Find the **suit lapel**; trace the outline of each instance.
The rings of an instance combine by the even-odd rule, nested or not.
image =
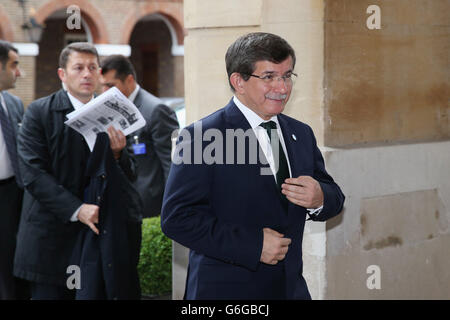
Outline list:
[[[138,92],[133,102],[138,109],[141,107],[142,103],[142,88],[139,88]]]
[[[16,107],[16,103],[8,93],[2,92],[2,95],[4,99],[6,109],[8,114],[7,115],[9,119],[11,126],[13,129],[16,136],[18,131],[18,126],[20,123],[18,124],[18,120],[20,117],[18,110]]]
[[[281,113],[278,117],[282,132],[289,159],[289,165],[290,163],[292,177],[297,177],[303,174],[302,165],[301,159],[305,159],[306,154],[305,153],[306,151],[302,143],[301,139],[302,137],[300,133],[296,131],[292,125],[287,117],[282,114]]]
[[[242,129],[245,131],[251,128],[249,123],[245,117],[233,101],[233,99],[231,99],[231,100],[225,108],[225,119],[230,129]]]
[[[239,109],[234,103],[232,99],[229,103],[225,108],[225,114],[227,126],[226,129],[241,129],[245,132],[250,129],[250,134],[252,138],[256,140],[257,150],[249,150],[249,148],[245,148],[246,155],[246,163],[249,167],[254,168],[255,171],[251,173],[253,178],[257,176],[259,180],[264,187],[264,190],[269,190],[277,195],[279,194],[275,180],[264,154],[254,132],[251,127],[249,123],[245,117]],[[257,164],[251,165],[248,164],[250,158],[249,155],[250,152],[257,152]],[[269,174],[261,174],[266,172],[269,172]],[[263,162],[267,163],[264,166]]]
[[[9,95],[3,92],[2,93],[7,111],[10,122],[13,123],[14,119],[13,115],[14,116],[16,112],[15,108],[12,106],[16,103],[10,97]]]
[[[306,149],[304,143],[302,143],[302,134],[293,128],[294,127],[287,117],[282,114],[281,113],[278,117],[282,132],[289,159],[289,165],[290,163],[292,177],[298,177],[301,175],[307,174],[302,163],[302,159],[307,159],[308,154]],[[289,201],[288,208],[288,213],[297,206]]]

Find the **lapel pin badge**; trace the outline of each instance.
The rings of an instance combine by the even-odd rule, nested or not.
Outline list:
[[[297,141],[297,138],[295,134],[291,134],[293,135],[291,136],[294,141]]]

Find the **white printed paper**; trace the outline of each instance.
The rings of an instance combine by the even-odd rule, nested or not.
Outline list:
[[[124,135],[128,135],[145,126],[146,122],[142,115],[134,104],[115,87],[113,87],[89,102],[81,108],[72,112],[67,115],[68,120],[64,123],[83,135],[91,151],[92,151],[95,144],[97,134],[101,132],[107,132],[107,129],[111,126],[122,131]]]

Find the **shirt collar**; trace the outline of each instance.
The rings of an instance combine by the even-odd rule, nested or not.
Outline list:
[[[257,114],[252,110],[246,106],[235,96],[233,98],[233,102],[235,103],[238,108],[243,114],[249,123],[252,129],[254,129],[258,127],[262,122],[274,121],[277,125],[279,128],[279,124],[278,119],[276,115],[274,116],[269,120],[265,120],[263,119]]]
[[[3,92],[4,91],[0,91],[0,107],[2,107],[7,113],[6,104],[6,103],[4,99]]]
[[[75,110],[76,110],[84,106],[86,104],[80,101],[69,93],[69,91],[66,91],[68,95],[69,99],[73,106]],[[90,101],[95,98],[94,97],[94,96],[93,96]]]
[[[128,96],[128,99],[133,102],[134,102],[134,99],[135,101],[137,95],[140,88],[140,87],[136,82],[136,87],[132,93]]]

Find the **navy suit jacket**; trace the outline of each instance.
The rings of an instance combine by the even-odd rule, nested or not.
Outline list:
[[[24,113],[24,107],[22,101],[18,97],[13,95],[6,91],[2,91],[5,103],[12,126],[16,137],[17,137],[19,129],[20,128]],[[19,187],[23,188],[23,184],[21,178],[16,176],[16,181]]]
[[[310,299],[310,295],[302,273],[302,239],[307,212],[305,208],[289,203],[287,212],[283,208],[273,175],[261,175],[261,168],[267,165],[250,161],[250,143],[245,146],[245,164],[238,164],[239,153],[237,143],[233,148],[234,154],[230,156],[231,149],[225,145],[227,129],[242,129],[254,135],[246,118],[232,101],[226,106],[200,121],[202,133],[212,128],[223,135],[223,149],[214,150],[216,156],[223,152],[223,164],[217,163],[210,165],[196,162],[172,164],[165,192],[161,220],[162,230],[169,237],[191,249],[190,253],[185,299]],[[325,169],[323,158],[317,146],[313,132],[309,126],[281,113],[278,118],[286,145],[293,177],[308,175],[319,181],[324,194],[324,204],[322,212],[312,220],[323,221],[336,215],[343,209],[344,195]],[[275,265],[268,265],[260,262],[263,243],[263,231],[265,227],[273,229],[292,239],[288,252],[284,260]],[[186,128],[190,135],[181,133],[175,156],[179,153],[187,160],[186,152],[191,152],[191,160],[198,156],[198,149],[210,152],[212,142],[207,139],[198,145],[200,133],[195,131],[195,124]]]

